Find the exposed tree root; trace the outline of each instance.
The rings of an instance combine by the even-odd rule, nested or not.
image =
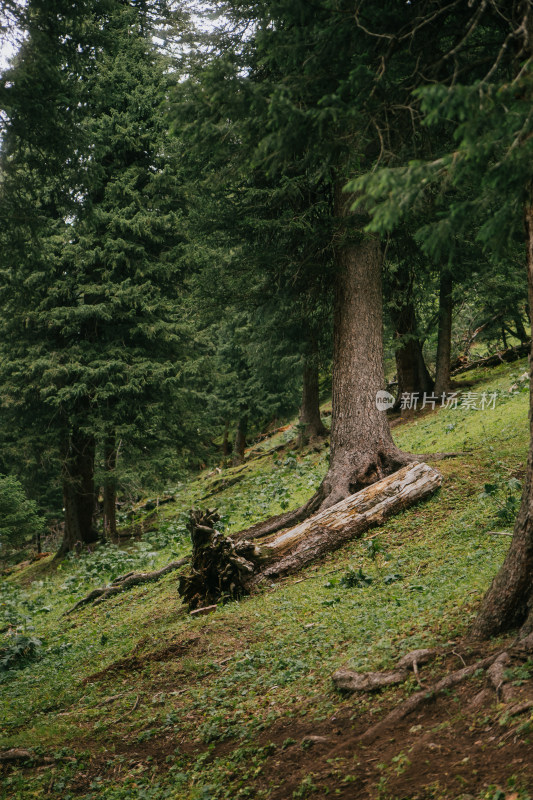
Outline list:
[[[34,752],[30,750],[21,748],[13,748],[6,751],[0,751],[0,764],[14,764],[28,762],[32,762],[36,765],[45,764],[51,764],[55,763],[59,760],[76,761],[76,757],[69,757],[65,756],[59,757],[55,757],[38,755]]]
[[[437,461],[467,456],[468,454],[464,452],[442,452],[438,453],[432,453],[420,454],[415,456],[416,460],[421,461]]]
[[[376,690],[403,682],[409,677],[410,672],[414,672],[418,677],[418,665],[426,663],[437,656],[437,650],[419,649],[409,653],[398,661],[394,670],[385,672],[358,673],[350,670],[339,670],[333,674],[332,679],[337,689],[348,691],[361,691],[368,692]]]
[[[528,636],[517,639],[511,647],[488,656],[447,675],[435,684],[414,694],[395,708],[381,720],[367,729],[358,739],[363,743],[369,743],[425,704],[433,700],[439,693],[458,685],[470,677],[479,670],[487,670],[487,678],[498,699],[501,691],[505,700],[508,699],[504,690],[507,679],[505,671],[514,656],[522,659],[530,656],[533,651],[533,633]],[[436,651],[423,650],[410,653],[398,662],[394,670],[389,672],[360,674],[346,670],[339,670],[332,677],[337,688],[347,691],[372,691],[401,682],[407,678],[411,669],[415,672],[419,681],[417,665],[429,660],[436,655]],[[528,700],[514,705],[504,712],[504,716],[513,716],[523,713],[533,707],[533,701]],[[490,689],[483,689],[469,706],[474,709],[484,702]]]
[[[239,540],[243,539],[252,540],[262,538],[286,528],[297,524],[313,514],[318,510],[324,497],[322,485],[313,496],[303,505],[297,509],[270,518],[263,522],[257,523],[249,528],[242,530],[232,537]]]
[[[459,684],[468,678],[480,669],[484,669],[494,663],[500,654],[497,653],[480,660],[470,666],[464,667],[446,676],[434,685],[416,693],[398,706],[377,723],[369,727],[359,738],[362,743],[370,743],[381,734],[428,702],[432,700],[441,692]]]
[[[157,581],[165,575],[184,566],[189,560],[189,556],[179,560],[171,562],[161,569],[155,571],[143,573],[129,573],[114,580],[115,581],[107,586],[92,590],[89,594],[80,600],[71,608],[64,613],[64,616],[69,615],[79,608],[90,603],[94,605],[103,602],[112,597],[135,586],[143,584]]]
[[[203,501],[233,486],[242,481],[245,476],[243,473],[225,478],[220,478],[212,483],[210,489],[201,499]]]
[[[229,598],[236,599],[246,592],[246,586],[256,567],[255,561],[261,554],[252,542],[244,541],[234,542],[214,528],[219,518],[215,509],[204,512],[195,510],[191,511],[189,526],[192,543],[191,571],[179,577],[179,594],[188,604],[190,610],[203,609],[222,599]]]

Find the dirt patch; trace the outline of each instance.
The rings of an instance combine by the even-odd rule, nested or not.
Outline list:
[[[121,671],[136,671],[144,667],[147,663],[160,662],[167,662],[182,657],[188,653],[199,644],[201,640],[201,636],[196,636],[183,640],[169,642],[165,647],[161,649],[140,654],[135,654],[126,658],[120,659],[114,662],[105,668],[84,678],[82,684],[92,683],[109,677]],[[144,645],[146,639],[139,641],[134,649],[134,653]]]
[[[520,788],[533,789],[533,718],[531,712],[514,716],[511,712],[533,699],[533,679],[510,682],[505,702],[487,687],[487,679],[474,677],[454,691],[440,696],[393,726],[382,731],[370,745],[363,745],[360,740],[363,733],[395,705],[394,701],[373,715],[354,694],[330,719],[316,723],[282,719],[264,734],[264,743],[273,746],[273,751],[263,769],[257,787],[268,793],[269,800],[285,800],[289,797],[324,796],[328,794],[347,800],[374,800],[378,796],[424,800],[436,797],[457,798],[464,794],[476,795],[492,784],[505,789],[512,778]],[[489,651],[479,651],[466,654],[469,664]],[[446,668],[456,669],[455,657],[447,659]],[[458,659],[464,655],[457,651]]]
[[[95,779],[110,783],[121,782],[128,773],[148,777],[155,768],[161,781],[178,753],[184,771],[209,749],[205,769],[218,762],[223,766],[208,778],[230,790],[232,786],[246,787],[250,797],[261,796],[273,800],[334,796],[343,800],[374,800],[378,797],[415,800],[453,800],[467,794],[477,797],[491,785],[509,791],[508,799],[515,798],[507,782],[512,778],[520,788],[533,790],[533,707],[515,712],[533,700],[533,678],[530,661],[517,655],[509,644],[511,677],[497,694],[485,672],[480,672],[448,692],[439,695],[396,724],[380,731],[371,744],[363,744],[360,736],[419,687],[413,676],[406,686],[369,695],[339,695],[337,709],[329,718],[316,721],[311,718],[317,697],[299,704],[297,716],[284,716],[246,743],[256,748],[258,765],[242,762],[242,755],[229,765],[234,751],[242,751],[243,739],[228,739],[208,746],[188,736],[179,721],[152,731],[142,729],[88,748],[94,754],[69,785],[69,791],[82,794]],[[430,685],[464,664],[471,664],[502,649],[501,643],[483,646],[458,646],[420,674],[424,684]],[[113,664],[96,675],[104,676],[151,662],[164,662],[204,646],[203,636],[168,643],[165,648],[136,653]],[[143,638],[135,648],[141,651],[154,640]],[[242,770],[254,775],[243,784]]]

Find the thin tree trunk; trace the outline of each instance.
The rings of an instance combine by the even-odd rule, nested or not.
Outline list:
[[[449,393],[450,387],[451,345],[453,300],[452,296],[453,280],[450,271],[443,268],[441,272],[439,294],[439,311],[438,338],[436,362],[435,394],[439,396]]]
[[[509,550],[501,568],[484,598],[477,618],[474,623],[471,631],[474,636],[484,638],[497,635],[517,626],[522,626],[521,634],[526,635],[533,630],[533,352],[530,356],[530,444],[526,475],[520,511],[515,524],[513,536]],[[531,186],[530,201],[525,211],[525,221],[527,248],[527,265],[530,312],[533,317],[533,186]]]
[[[229,438],[229,420],[226,420],[225,425],[223,437],[222,452],[225,459],[230,453]]]
[[[506,330],[504,325],[502,323],[501,330],[502,342],[504,349],[507,349],[508,345],[507,346]]]
[[[242,464],[244,462],[246,442],[247,424],[247,416],[243,416],[239,418],[236,429],[233,450],[233,464],[234,466]]]
[[[104,468],[105,472],[104,483],[103,516],[104,539],[117,540],[116,505],[117,484],[116,479],[117,453],[115,433],[114,433],[105,438],[104,449]]]
[[[395,277],[393,284],[390,288],[391,296],[391,301],[389,305],[389,314],[394,326],[396,339],[400,341],[400,346],[396,348],[395,356],[398,384],[398,406],[401,396],[406,393],[416,395],[421,401],[424,394],[432,394],[434,383],[424,361],[421,343],[418,336],[416,314],[412,296],[411,276],[405,267],[401,267]]]
[[[93,518],[95,506],[94,476],[95,440],[93,436],[84,433],[75,428],[65,444],[63,460],[63,488],[65,523],[63,541],[57,555],[62,555],[77,547],[97,541],[98,535],[93,524]]]
[[[302,401],[299,414],[300,436],[300,446],[313,439],[327,435],[327,428],[323,425],[320,414],[319,391],[318,356],[316,342],[313,342],[311,352],[305,357],[303,373]]]

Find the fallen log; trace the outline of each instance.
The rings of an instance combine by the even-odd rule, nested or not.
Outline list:
[[[426,498],[439,488],[443,478],[438,471],[424,463],[414,462],[396,472],[293,527],[273,535],[257,544],[245,540],[233,541],[215,530],[217,518],[213,510],[203,514],[197,511],[191,513],[190,532],[193,545],[192,572],[180,578],[179,592],[191,609],[211,604],[228,597],[239,597],[250,592],[252,588],[263,581],[293,573],[340,547],[350,540],[361,536],[370,528],[380,525],[391,516]]]
[[[492,355],[460,366],[452,370],[450,374],[453,376],[476,369],[478,367],[491,367],[521,359],[529,354],[531,347],[531,343],[524,343],[496,353]]]
[[[62,615],[65,616],[69,615],[81,607],[89,603],[96,604],[106,601],[107,599],[135,586],[158,581],[165,575],[184,566],[189,560],[188,556],[184,558],[171,562],[161,569],[143,573],[129,573],[116,579],[109,585],[95,589],[90,592]]]
[[[296,572],[324,555],[337,549],[352,539],[362,536],[366,531],[383,523],[391,516],[428,497],[438,489],[442,482],[442,476],[438,471],[424,463],[413,462],[398,471],[350,496],[333,506],[312,516],[294,527],[276,534],[269,539],[262,541],[260,546],[262,566],[260,573],[254,577],[254,584],[264,579],[279,577]]]

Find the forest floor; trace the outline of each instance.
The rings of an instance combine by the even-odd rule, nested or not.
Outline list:
[[[0,583],[0,659],[13,659],[0,674],[0,749],[29,748],[33,760],[0,768],[0,797],[12,800],[38,798],[127,800],[216,800],[246,798],[281,800],[330,797],[377,800],[523,800],[533,797],[533,707],[523,705],[533,699],[533,657],[512,658],[504,671],[506,692],[493,692],[482,669],[364,744],[359,738],[371,725],[421,688],[414,673],[405,683],[371,694],[341,694],[330,678],[339,667],[365,671],[391,668],[400,657],[417,648],[434,647],[439,657],[420,670],[419,679],[426,688],[450,672],[512,644],[513,636],[479,645],[465,637],[479,602],[505,555],[518,505],[528,446],[528,401],[527,360],[465,374],[463,400],[458,407],[424,412],[393,427],[398,445],[412,452],[462,451],[462,457],[438,462],[445,483],[433,498],[391,519],[370,539],[355,541],[304,572],[276,582],[249,598],[219,606],[211,615],[190,617],[177,594],[177,572],[64,617],[64,612],[89,591],[133,569],[153,569],[188,552],[185,524],[189,507],[218,506],[226,533],[301,503],[316,488],[327,468],[327,447],[296,450],[289,445],[296,428],[280,431],[253,448],[244,467],[202,473],[198,479],[167,488],[174,501],[152,508],[140,503],[135,517],[123,521],[146,529],[143,539],[118,546],[109,545],[58,564],[49,558],[14,569]],[[494,398],[494,408],[469,408],[468,399],[480,407],[483,392]],[[356,587],[341,579],[355,572],[364,577]],[[29,655],[23,662],[16,647]]]

